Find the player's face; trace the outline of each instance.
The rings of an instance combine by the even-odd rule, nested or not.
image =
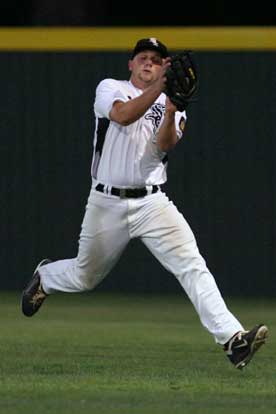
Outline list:
[[[129,61],[129,68],[132,73],[131,76],[132,81],[140,83],[144,83],[147,87],[148,86],[157,79],[160,73],[161,68],[162,64],[162,58],[160,54],[154,51],[143,51],[134,56],[133,60]]]

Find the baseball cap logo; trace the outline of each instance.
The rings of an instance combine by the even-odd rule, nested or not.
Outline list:
[[[158,42],[156,38],[150,38],[149,40],[153,45],[154,46],[158,47]]]

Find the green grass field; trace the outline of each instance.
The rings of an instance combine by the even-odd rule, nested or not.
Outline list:
[[[276,305],[271,301],[227,300],[228,306],[248,329],[257,323],[265,322],[270,330],[270,337],[248,366],[242,371],[235,369],[207,331],[202,327],[192,306],[185,296],[110,295],[95,291],[91,294],[60,294],[49,297],[38,314],[29,319],[20,314],[20,293],[0,293],[0,414],[38,413],[65,414],[179,414],[258,413],[271,414],[276,412],[276,372],[274,327],[276,322]]]

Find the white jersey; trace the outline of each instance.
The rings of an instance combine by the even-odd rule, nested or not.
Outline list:
[[[100,82],[96,90],[96,96],[94,106],[95,118],[95,128],[93,158],[91,170],[93,181],[99,182],[105,185],[121,187],[140,187],[148,185],[160,185],[167,181],[167,154],[161,151],[156,144],[156,136],[164,117],[166,96],[163,92],[142,117],[133,123],[127,126],[122,126],[115,122],[110,120],[109,116],[113,103],[118,100],[124,102],[139,96],[144,92],[137,88],[129,81],[123,81],[111,79],[106,79]],[[176,112],[175,118],[177,134],[180,140],[182,135],[186,118],[186,113],[185,112]]]

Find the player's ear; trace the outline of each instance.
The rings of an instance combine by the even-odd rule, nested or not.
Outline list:
[[[128,62],[128,67],[129,71],[133,72],[132,71],[133,67],[133,62],[134,61],[130,60]]]

